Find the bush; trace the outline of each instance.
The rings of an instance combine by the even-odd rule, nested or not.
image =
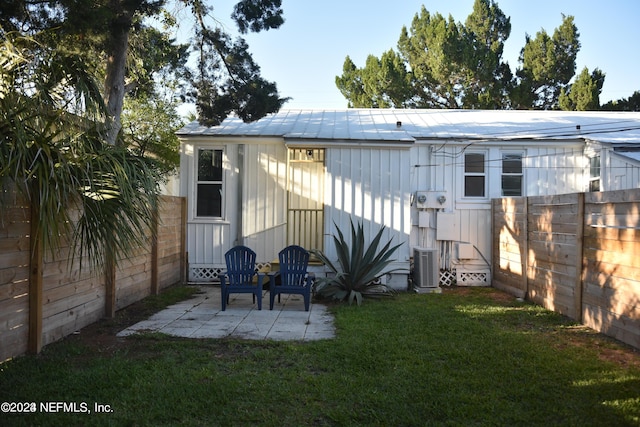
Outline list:
[[[378,283],[378,279],[385,274],[396,270],[384,270],[393,260],[389,259],[392,255],[401,245],[391,246],[391,239],[378,251],[379,246],[385,227],[381,227],[377,234],[367,248],[362,222],[356,227],[351,220],[351,249],[339,227],[335,224],[338,234],[333,236],[339,266],[335,265],[322,251],[316,250],[310,251],[315,255],[331,270],[330,276],[318,279],[316,283],[316,290],[319,296],[330,298],[341,301],[347,300],[351,305],[355,300],[359,306],[364,297],[381,297],[394,295],[395,291],[386,285]]]

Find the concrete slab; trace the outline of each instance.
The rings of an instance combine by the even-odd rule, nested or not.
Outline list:
[[[311,304],[309,312],[304,311],[303,299],[297,295],[282,295],[280,304],[276,301],[273,310],[269,310],[269,297],[268,292],[263,293],[262,310],[258,310],[250,294],[233,294],[225,311],[221,310],[220,286],[210,285],[202,285],[199,292],[191,299],[174,305],[120,332],[117,336],[127,336],[142,332],[158,332],[175,336],[195,338],[215,338],[234,337],[255,340],[309,340],[332,339],[335,335],[333,317],[322,304]]]

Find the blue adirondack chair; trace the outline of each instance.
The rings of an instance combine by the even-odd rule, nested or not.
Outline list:
[[[309,257],[309,252],[297,245],[292,245],[283,249],[279,254],[279,271],[271,273],[270,282],[270,308],[272,311],[276,294],[280,303],[280,294],[298,294],[303,295],[305,311],[309,311],[311,291],[315,277],[312,273],[307,272]],[[280,277],[279,284],[276,278]]]
[[[257,274],[255,266],[256,252],[245,246],[236,246],[225,253],[225,258],[227,269],[226,273],[219,276],[221,285],[221,295],[222,311],[225,311],[231,293],[249,293],[253,294],[253,301],[255,304],[257,298],[258,309],[261,310],[262,304],[263,275]],[[258,280],[253,281],[256,275]]]

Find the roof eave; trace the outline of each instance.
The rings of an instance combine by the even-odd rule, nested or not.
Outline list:
[[[395,140],[381,139],[343,139],[321,138],[310,138],[290,137],[284,136],[285,144],[289,147],[335,147],[339,146],[360,147],[408,149],[415,145],[416,140],[412,138],[410,139],[407,138]]]

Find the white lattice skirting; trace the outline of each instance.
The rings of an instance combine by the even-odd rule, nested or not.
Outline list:
[[[190,266],[189,271],[189,282],[219,282],[219,275],[223,273],[224,268],[214,267],[200,267]]]
[[[204,283],[219,282],[219,276],[225,272],[226,268],[222,266],[200,265],[189,265],[189,276],[188,281],[191,283]],[[269,271],[271,264],[268,262],[264,262],[260,263],[256,263],[256,271]]]
[[[474,271],[465,271],[457,270],[456,275],[456,284],[459,286],[490,286],[490,271],[486,270]]]
[[[448,270],[440,270],[439,281],[439,286],[450,286],[455,285],[456,279],[456,271],[455,269],[450,271]]]
[[[455,285],[460,286],[490,286],[490,270],[473,270],[475,271],[467,270],[453,269],[451,270],[440,270],[439,285],[442,286],[451,286]]]

